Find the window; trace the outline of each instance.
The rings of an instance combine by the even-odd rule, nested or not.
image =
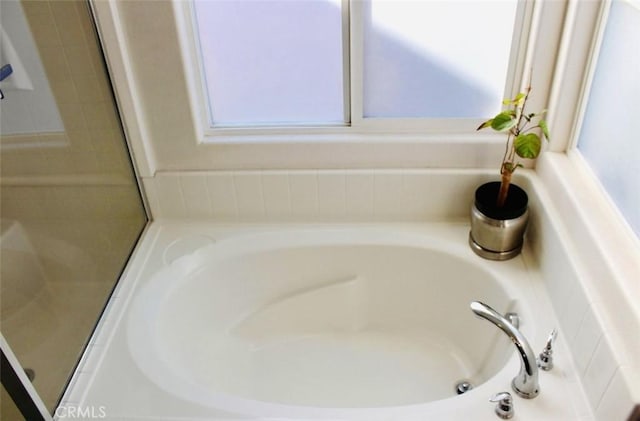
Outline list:
[[[504,98],[517,3],[516,1],[462,1],[378,1],[370,0],[363,3],[363,50],[364,118],[401,118],[412,117],[441,118],[479,118],[496,113],[501,102]]]
[[[345,124],[344,105],[342,12],[340,3],[326,0],[297,1],[285,0],[245,0],[241,1],[195,1],[194,5],[209,103],[209,121],[214,126],[325,124]]]
[[[199,90],[206,93],[197,100],[206,134],[215,134],[217,129],[227,134],[236,129],[250,128],[323,127],[351,129],[404,128],[455,127],[460,119],[480,119],[497,112],[502,99],[518,90],[523,58],[519,34],[527,29],[527,14],[532,4],[515,0],[428,0],[420,1],[398,0],[243,0],[193,0],[192,17],[195,23],[196,65]]]
[[[640,63],[640,0],[614,0],[611,4],[591,84],[587,106],[583,120],[577,147],[629,224],[640,238],[640,179],[637,175],[637,170],[640,166],[640,144],[637,138],[640,128],[637,112],[640,108],[640,81],[638,74]]]

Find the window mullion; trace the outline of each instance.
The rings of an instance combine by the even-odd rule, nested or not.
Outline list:
[[[351,53],[350,41],[351,37],[350,32],[350,0],[341,0],[342,20],[343,59],[343,72],[344,120],[345,124],[349,125],[351,121],[351,83],[350,81],[351,77],[350,73],[351,59],[350,57]]]
[[[361,128],[364,122],[363,117],[363,2],[356,0],[346,0],[349,4],[348,8],[349,12],[349,52],[349,65],[350,115],[351,127]]]

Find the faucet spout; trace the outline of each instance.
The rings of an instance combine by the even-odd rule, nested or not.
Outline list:
[[[535,355],[526,339],[519,330],[514,327],[506,318],[489,306],[479,301],[475,301],[470,304],[471,310],[478,316],[489,321],[502,330],[510,339],[516,347],[521,361],[521,365],[519,373],[515,376],[512,382],[512,387],[516,394],[524,398],[530,399],[536,397],[539,392],[538,369]]]

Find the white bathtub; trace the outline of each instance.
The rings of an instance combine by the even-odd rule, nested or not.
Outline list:
[[[176,260],[156,273],[133,297],[126,320],[127,347],[135,364],[153,384],[169,395],[200,406],[248,416],[295,419],[410,419],[437,401],[467,406],[470,415],[479,410],[489,413],[488,395],[502,391],[479,386],[490,382],[503,385],[506,390],[519,365],[514,348],[506,336],[494,326],[473,316],[468,304],[478,299],[502,312],[517,311],[523,321],[521,331],[530,338],[536,332],[532,299],[526,298],[528,275],[518,259],[508,263],[484,262],[468,250],[466,242],[397,230],[365,228],[335,229],[286,230],[234,236],[223,239]],[[456,397],[455,383],[467,379],[478,388]]]

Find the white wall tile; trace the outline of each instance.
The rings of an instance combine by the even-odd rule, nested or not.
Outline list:
[[[262,175],[258,172],[239,172],[233,174],[233,180],[235,191],[238,214],[239,217],[244,219],[261,217],[265,215],[265,202],[262,187]]]
[[[291,215],[291,202],[289,188],[289,178],[287,172],[267,172],[262,175],[262,185],[264,197],[264,203],[267,216],[278,219],[282,219]]]
[[[204,175],[188,175],[180,177],[180,184],[182,191],[186,209],[188,215],[192,217],[206,217],[212,215],[212,209],[207,189],[206,178]]]
[[[320,215],[328,217],[343,217],[345,214],[346,191],[345,178],[345,174],[340,171],[319,172],[317,176],[318,188],[318,206]]]
[[[404,193],[403,180],[403,175],[401,172],[389,171],[377,171],[374,177],[374,215],[385,218],[402,215],[407,207],[407,200]]]
[[[564,302],[559,301],[556,307],[556,315],[558,313],[559,321],[567,338],[568,343],[572,346],[578,334],[586,314],[589,309],[589,304],[583,290],[578,286],[576,285]],[[557,282],[561,283],[562,279],[558,279]]]
[[[217,173],[215,174],[211,174],[206,177],[206,184],[212,208],[212,216],[224,219],[234,218],[238,215],[233,177],[230,173]]]
[[[634,370],[622,370],[626,367],[622,367],[617,369],[611,381],[607,387],[595,411],[596,418],[603,421],[614,420],[627,420],[634,406],[639,403],[633,399],[630,393],[629,385],[624,377],[623,371],[632,372]],[[635,383],[639,381],[636,378]],[[636,377],[640,376],[639,373]]]
[[[543,250],[545,270],[546,276],[543,277],[551,299],[557,311],[558,316],[562,319],[575,319],[577,315],[582,319],[583,313],[577,314],[579,310],[583,312],[586,305],[586,299],[579,287],[577,276],[572,267],[571,263],[559,237],[552,227],[547,224],[540,229],[544,230],[544,236],[548,238],[547,245]],[[571,339],[575,336],[576,330],[572,330]],[[576,302],[572,305],[567,305],[571,302]]]
[[[604,335],[603,335],[597,346],[592,358],[582,378],[582,384],[588,399],[594,409],[596,409],[615,373],[618,367],[618,365]]]
[[[408,172],[404,174],[403,187],[404,193],[407,198],[406,205],[406,210],[417,219],[425,218],[430,214],[438,213],[432,211],[432,207],[437,204],[438,199],[434,198],[432,185],[433,175],[417,172]]]
[[[579,328],[576,336],[573,341],[569,340],[568,342],[571,349],[576,367],[580,376],[584,375],[594,355],[597,346],[603,334],[593,311],[589,308],[587,310]]]
[[[373,202],[374,176],[373,171],[359,171],[347,174],[345,181],[346,185],[345,202],[346,213],[350,216],[367,218],[372,216],[374,207]]]
[[[459,219],[467,216],[473,190],[486,175],[482,172],[429,170],[418,169],[414,170],[311,170],[227,171],[184,174],[177,172],[165,172],[155,175],[153,184],[148,183],[155,191],[151,194],[157,196],[157,203],[151,205],[155,216],[184,217],[192,216],[218,218],[222,220],[282,221],[289,218],[293,221],[344,221],[363,222],[386,221],[426,221]],[[208,198],[199,192],[203,190],[208,191]],[[177,184],[172,178],[181,180]]]
[[[180,217],[186,215],[186,208],[185,206],[179,179],[178,177],[166,176],[161,176],[156,178],[156,191],[159,204],[159,215],[162,217]]]
[[[297,172],[289,175],[289,186],[290,192],[291,214],[294,217],[306,217],[313,220],[317,217],[319,209],[318,186],[318,181],[316,171],[305,171],[303,172]]]

